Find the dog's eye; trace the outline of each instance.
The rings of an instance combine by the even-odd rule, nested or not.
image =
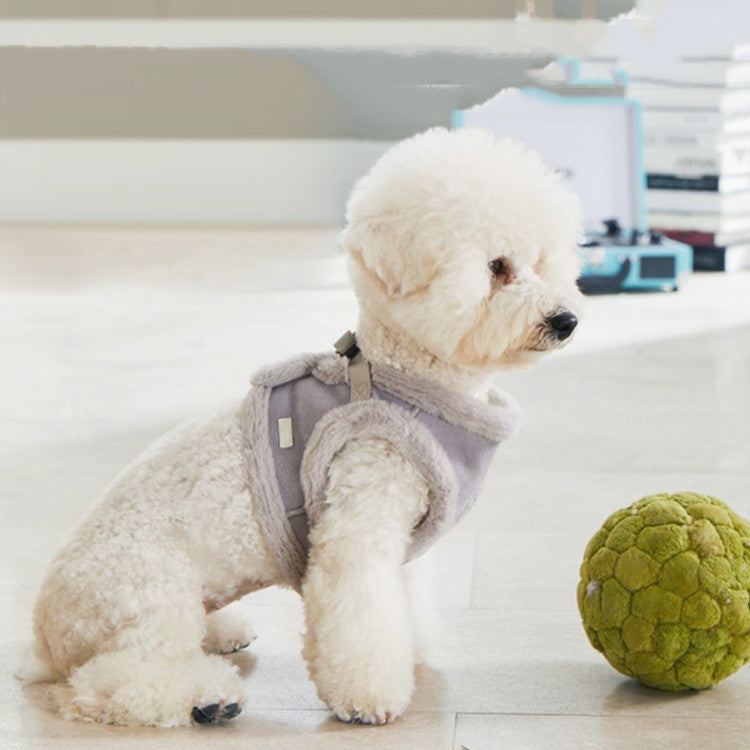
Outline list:
[[[501,257],[490,261],[489,266],[490,270],[497,281],[503,285],[511,283],[513,281],[514,277],[513,269],[510,263],[506,258]]]

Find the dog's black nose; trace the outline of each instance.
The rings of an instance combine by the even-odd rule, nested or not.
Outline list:
[[[568,311],[564,311],[555,315],[548,319],[548,323],[550,327],[554,332],[555,336],[560,340],[564,340],[570,336],[577,325],[578,321],[575,315]]]

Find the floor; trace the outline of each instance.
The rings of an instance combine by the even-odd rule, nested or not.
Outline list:
[[[125,462],[175,422],[243,393],[255,367],[297,351],[324,349],[357,319],[333,229],[248,229],[0,228],[0,341],[6,365],[0,373],[0,747],[4,748],[202,748],[359,748],[462,749],[689,747],[747,749],[750,735],[750,669],[744,669],[710,691],[676,696],[646,689],[616,673],[587,643],[574,602],[578,568],[585,544],[608,514],[647,493],[688,489],[711,493],[750,517],[750,273],[690,277],[679,293],[594,298],[572,345],[531,370],[506,373],[497,379],[525,408],[525,425],[518,440],[501,448],[479,505],[437,548],[443,640],[429,667],[420,667],[412,709],[390,727],[368,728],[344,725],[330,719],[308,679],[300,657],[301,608],[295,594],[277,590],[262,591],[239,605],[250,609],[259,638],[248,653],[234,657],[245,676],[249,698],[245,712],[228,726],[172,730],[128,729],[65,722],[44,708],[11,677],[29,633],[29,612],[46,562],[78,517]]]

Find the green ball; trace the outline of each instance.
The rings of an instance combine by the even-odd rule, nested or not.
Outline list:
[[[593,646],[619,671],[651,687],[667,690],[703,689],[719,683],[750,660],[750,524],[717,499],[705,495],[687,493],[650,495],[611,515],[586,547],[578,590],[578,604],[586,633]]]

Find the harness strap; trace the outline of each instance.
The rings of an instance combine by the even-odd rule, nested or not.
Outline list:
[[[351,403],[370,400],[372,393],[372,380],[370,366],[358,346],[355,333],[348,331],[335,342],[334,347],[338,354],[348,359],[348,377],[350,388],[350,399]]]

